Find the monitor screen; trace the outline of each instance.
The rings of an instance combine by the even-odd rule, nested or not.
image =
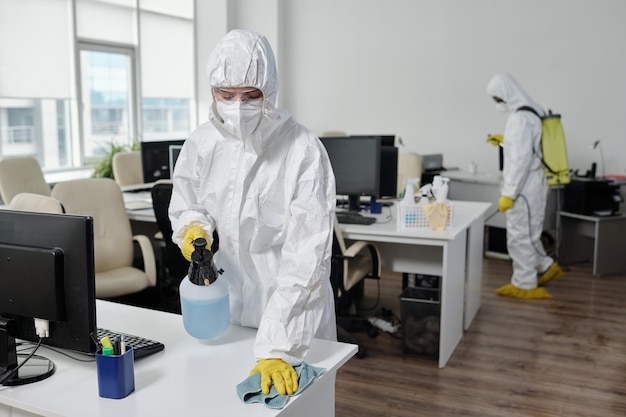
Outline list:
[[[170,145],[169,148],[169,162],[170,174],[170,178],[173,178],[173,176],[175,165],[179,155],[182,148],[182,145]]]
[[[35,331],[34,318],[49,320],[49,337],[42,339],[43,344],[85,353],[94,353],[96,348],[90,334],[96,330],[95,283],[93,229],[93,219],[88,216],[39,213],[20,211],[0,210],[0,324],[6,329],[0,338],[0,375],[15,365],[16,359],[14,338],[35,342],[39,340]]]
[[[181,145],[184,143],[184,139],[179,139],[177,140],[155,141],[145,142],[141,142],[141,149],[142,163],[144,178],[144,182],[151,183],[161,179],[170,179],[170,145]]]
[[[324,137],[320,138],[328,154],[334,172],[336,183],[336,191],[338,195],[348,195],[350,204],[349,209],[355,211],[360,211],[360,196],[378,196],[380,191],[380,168],[381,138],[376,136],[365,137]]]
[[[397,192],[398,166],[398,148],[393,146],[382,146],[381,149],[380,176],[380,190],[379,197],[387,197],[396,198],[398,193]]]
[[[380,172],[379,193],[377,197],[386,197],[397,198],[398,157],[398,148],[394,146],[395,136],[393,135],[370,135],[354,136],[353,134],[352,138],[377,137],[381,138]]]

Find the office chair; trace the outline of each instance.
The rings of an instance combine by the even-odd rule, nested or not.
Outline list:
[[[39,194],[29,193],[19,193],[13,197],[10,203],[7,207],[9,209],[19,211],[27,211],[47,213],[60,214],[65,212],[61,203],[56,199],[52,197]]]
[[[182,278],[186,276],[190,264],[183,256],[179,248],[172,240],[172,228],[168,213],[169,206],[172,193],[172,184],[171,180],[159,180],[154,185],[151,190],[154,211],[157,224],[162,236],[163,242],[161,257],[162,261],[161,276],[163,276],[166,287],[170,288],[170,284],[176,284],[176,288]]]
[[[0,159],[0,197],[4,203],[8,205],[16,194],[25,192],[50,196],[51,192],[50,186],[46,182],[42,171],[38,161],[33,157],[28,156],[26,157],[13,157]]]
[[[119,152],[114,155],[112,161],[112,168],[114,180],[116,181],[119,186],[124,186],[142,184],[144,183],[144,178],[142,165],[141,152],[139,151],[129,151],[127,152]]]
[[[153,248],[149,238],[143,235],[133,236],[120,188],[111,178],[87,178],[57,183],[52,190],[52,196],[61,202],[67,213],[92,216],[94,223],[94,245],[96,298],[111,298],[137,293],[147,288],[156,286],[156,262]],[[138,243],[143,262],[143,270],[133,266],[134,252],[134,242]]]
[[[416,178],[421,179],[423,168],[421,157],[415,153],[398,153],[398,167],[397,190],[398,197],[405,189],[404,179]]]
[[[338,340],[356,344],[360,347],[356,357],[363,358],[366,354],[365,349],[350,335],[348,331],[363,330],[367,331],[370,337],[374,337],[378,333],[367,319],[358,316],[358,304],[362,295],[362,286],[364,278],[380,279],[381,271],[380,254],[378,248],[372,243],[364,241],[356,241],[347,247],[345,242],[336,216],[335,215],[331,271],[331,281],[335,297],[338,333]]]

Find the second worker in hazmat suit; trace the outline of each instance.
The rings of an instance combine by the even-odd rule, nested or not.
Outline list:
[[[169,215],[173,226],[173,238],[188,260],[193,250],[191,244],[194,238],[211,236],[217,229],[220,249],[215,254],[215,263],[226,272],[222,275],[229,281],[231,323],[258,328],[254,349],[257,364],[253,371],[261,373],[263,393],[270,391],[270,380],[281,394],[291,394],[297,390],[297,375],[292,367],[302,362],[314,337],[337,340],[333,293],[329,277],[335,204],[335,180],[328,156],[318,137],[295,121],[287,111],[275,107],[277,95],[277,75],[274,57],[270,44],[264,36],[245,30],[235,30],[228,33],[218,44],[208,59],[207,74],[213,97],[208,121],[197,128],[185,142],[175,166]]]
[[[508,114],[503,137],[504,161],[503,176],[498,207],[501,212],[507,211],[506,226],[508,251],[513,263],[513,274],[510,283],[495,291],[500,295],[518,298],[552,298],[542,285],[563,275],[563,271],[551,257],[547,256],[540,240],[543,228],[548,190],[544,169],[541,160],[541,148],[542,122],[536,115],[528,111],[517,111],[521,106],[529,106],[536,110],[538,114],[544,114],[544,110],[535,102],[528,95],[510,74],[496,74],[487,85],[487,94],[495,100],[497,109]]]

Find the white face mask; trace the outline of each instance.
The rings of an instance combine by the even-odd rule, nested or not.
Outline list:
[[[245,101],[216,101],[217,110],[224,122],[224,127],[235,136],[243,140],[249,136],[258,126],[261,119],[263,106],[263,100]]]
[[[495,105],[497,110],[501,112],[507,112],[508,110],[507,106],[505,102],[497,102]]]

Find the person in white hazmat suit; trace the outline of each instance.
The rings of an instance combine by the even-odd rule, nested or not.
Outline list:
[[[498,205],[499,211],[506,212],[507,249],[513,264],[513,272],[510,283],[498,289],[496,294],[517,298],[552,298],[551,294],[543,287],[544,284],[565,274],[560,267],[551,257],[547,256],[540,240],[543,227],[548,190],[544,169],[541,160],[541,143],[542,127],[541,120],[530,111],[516,111],[523,106],[530,106],[540,114],[545,114],[544,110],[535,102],[529,96],[510,74],[496,74],[488,83],[487,94],[493,98],[499,111],[509,113],[503,136],[504,165]]]
[[[208,80],[213,96],[208,121],[197,128],[184,143],[173,173],[173,190],[169,211],[173,229],[173,240],[179,245],[184,256],[189,260],[193,250],[192,241],[198,237],[208,238],[217,229],[220,246],[214,258],[229,283],[231,323],[258,328],[254,349],[257,363],[251,373],[260,372],[263,392],[268,394],[271,382],[282,395],[297,391],[298,377],[293,368],[302,362],[314,337],[336,341],[337,335],[333,293],[330,281],[330,266],[335,205],[335,180],[328,156],[318,137],[294,120],[287,111],[275,107],[277,95],[277,74],[274,56],[268,40],[262,35],[247,30],[232,30],[220,41],[209,57],[207,67]]]

